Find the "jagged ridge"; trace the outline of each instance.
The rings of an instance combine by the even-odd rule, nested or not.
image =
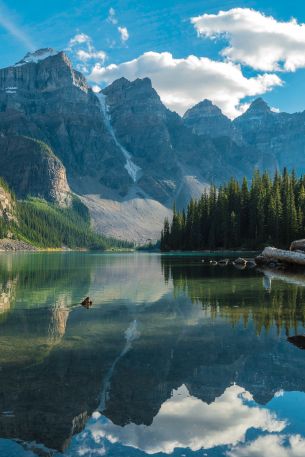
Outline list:
[[[165,214],[169,214],[174,200],[180,208],[185,205],[191,197],[197,197],[211,182],[219,184],[233,176],[240,178],[244,175],[251,176],[254,166],[271,171],[284,166],[296,167],[298,172],[304,167],[305,129],[304,114],[274,113],[261,98],[253,102],[247,112],[232,122],[211,101],[205,100],[189,110],[183,118],[168,110],[163,104],[148,78],[132,81],[122,78],[114,82],[98,95],[94,94],[83,75],[73,69],[71,62],[65,53],[46,48],[29,54],[14,66],[0,70],[0,158],[6,156],[6,144],[25,137],[41,141],[54,152],[56,158],[45,160],[44,179],[29,179],[24,192],[59,202],[70,189],[81,196],[83,201],[90,209],[96,227],[101,231],[110,234],[114,233],[123,238],[125,231],[138,242],[145,242],[147,238],[157,239]],[[11,171],[7,170],[6,177],[17,193],[22,194],[18,182],[14,182]],[[17,153],[18,147],[14,145],[10,155],[13,164],[17,165],[20,160]],[[123,229],[119,227],[120,217],[114,217],[116,210],[126,222]],[[35,164],[28,163],[29,175],[35,168]],[[146,228],[143,224],[143,211],[146,211]],[[52,193],[48,188],[52,179],[54,184]],[[65,184],[64,168],[68,177]],[[23,161],[28,156],[25,149]],[[149,203],[144,210],[143,202]]]

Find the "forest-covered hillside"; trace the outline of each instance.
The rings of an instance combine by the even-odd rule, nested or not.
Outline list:
[[[123,241],[105,237],[94,232],[90,226],[90,217],[88,209],[77,197],[73,197],[72,203],[70,207],[63,208],[56,205],[37,198],[30,198],[23,200],[17,200],[15,196],[10,190],[5,182],[1,178],[0,185],[8,197],[5,199],[10,201],[10,212],[4,210],[0,218],[0,239],[8,237],[14,239],[23,241],[39,248],[62,248],[60,247],[77,248],[98,249],[102,250],[112,248],[126,248],[131,247],[131,244]]]

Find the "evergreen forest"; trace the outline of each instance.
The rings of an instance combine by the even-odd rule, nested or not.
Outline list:
[[[254,173],[250,184],[245,177],[240,184],[234,177],[228,182],[218,188],[212,186],[203,194],[199,200],[191,200],[186,210],[179,211],[174,208],[172,221],[165,220],[160,243],[161,251],[182,250],[231,249],[241,248],[252,249],[260,249],[266,244],[278,247],[287,248],[292,240],[305,237],[305,176],[297,177],[294,171],[289,172],[285,168],[283,173],[276,172],[272,178],[267,172],[262,174],[257,169]]]

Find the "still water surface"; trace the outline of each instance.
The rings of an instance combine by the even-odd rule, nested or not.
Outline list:
[[[64,456],[69,457],[139,457],[147,455],[185,457],[305,457],[305,353],[287,341],[287,336],[304,332],[305,310],[305,275],[236,270],[232,267],[213,267],[202,264],[200,256],[163,256],[152,254],[26,253],[0,255],[0,457]],[[77,304],[88,295],[93,299],[94,306],[87,310]]]

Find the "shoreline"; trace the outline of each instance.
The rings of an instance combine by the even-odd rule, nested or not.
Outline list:
[[[135,252],[135,249],[123,249],[125,248],[117,249],[113,248],[102,250],[97,250],[85,248],[52,247],[46,247],[42,248],[34,246],[30,244],[20,240],[15,240],[6,238],[4,239],[0,239],[0,253],[9,252],[13,253],[14,252],[115,252]]]

